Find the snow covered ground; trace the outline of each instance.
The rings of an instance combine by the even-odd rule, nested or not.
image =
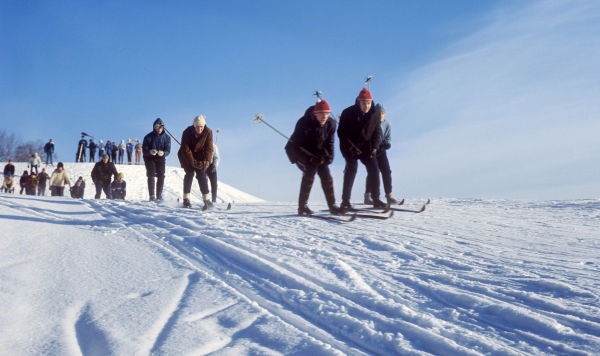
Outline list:
[[[65,164],[72,177],[84,176],[88,182],[85,199],[0,194],[0,353],[4,355],[386,355],[600,355],[600,200],[542,202],[434,199],[423,214],[399,213],[387,221],[360,219],[344,224],[294,216],[296,204],[265,202],[221,183],[220,202],[235,201],[232,211],[216,210],[206,212],[178,208],[182,175],[179,169],[169,167],[165,200],[159,204],[148,202],[143,167],[119,166],[128,181],[128,201],[93,200],[88,164]],[[424,199],[407,199],[407,208],[418,208]],[[197,185],[193,203],[199,204]],[[312,195],[322,194],[316,184]]]

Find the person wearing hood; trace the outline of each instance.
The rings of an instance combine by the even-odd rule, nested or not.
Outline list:
[[[298,215],[312,215],[313,211],[307,205],[315,174],[319,175],[323,191],[331,214],[338,215],[343,213],[335,203],[333,180],[328,166],[333,162],[334,154],[334,142],[336,123],[332,117],[330,107],[327,101],[319,99],[315,105],[308,108],[303,115],[297,122],[293,133],[285,147],[286,152],[291,163],[296,164],[302,172],[298,204]]]
[[[198,182],[203,199],[205,208],[209,208],[213,206],[210,197],[206,172],[213,158],[213,139],[212,130],[206,127],[206,120],[204,115],[199,115],[194,118],[193,125],[186,128],[182,134],[181,146],[178,152],[178,156],[181,166],[185,172],[183,190],[183,205],[187,208],[191,208],[191,203],[190,199],[192,182],[195,175]]]
[[[25,170],[21,176],[19,182],[20,188],[21,186],[20,193],[18,194],[23,194],[23,191],[25,191],[27,187],[27,183],[29,178],[29,175],[27,170]]]
[[[61,162],[59,162],[56,169],[53,172],[50,178],[50,186],[51,196],[64,196],[64,187],[66,183],[70,188],[73,186],[70,180],[68,173],[64,169],[64,164]]]
[[[90,139],[88,146],[89,150],[89,162],[95,162],[95,156],[96,150],[98,147],[98,146],[94,141],[93,139]]]
[[[100,199],[103,190],[107,199],[112,199],[110,183],[112,178],[117,179],[118,173],[115,167],[114,163],[110,162],[108,154],[104,154],[101,160],[95,164],[92,170],[91,174],[92,180],[95,186],[96,190],[95,199]]]
[[[29,162],[30,172],[33,172],[35,168],[35,171],[36,175],[39,173],[38,168],[41,164],[41,159],[38,153],[35,153],[31,155],[28,164]]]
[[[170,152],[171,146],[171,138],[164,131],[164,122],[158,117],[153,124],[153,130],[144,137],[142,147],[143,157],[146,170],[149,195],[149,201],[162,200],[162,194],[164,183],[166,159]]]
[[[344,176],[341,209],[346,210],[354,209],[350,202],[351,192],[357,171],[359,159],[366,168],[369,190],[375,208],[385,208],[387,205],[379,199],[380,190],[379,179],[379,173],[376,158],[381,138],[381,128],[379,116],[374,108],[371,94],[366,88],[362,88],[353,105],[345,109],[341,114],[337,133],[340,141],[340,150],[346,161]]]

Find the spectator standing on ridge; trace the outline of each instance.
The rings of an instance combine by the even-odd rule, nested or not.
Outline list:
[[[143,156],[146,169],[149,197],[150,201],[162,200],[162,196],[165,174],[166,157],[169,155],[171,147],[171,138],[164,131],[164,122],[158,117],[153,124],[153,130],[144,137],[143,142]]]
[[[124,140],[121,140],[120,144],[118,146],[118,162],[119,164],[123,164],[124,162],[124,156],[126,148],[126,143],[125,145]]]
[[[53,165],[53,159],[54,147],[54,143],[52,137],[51,139],[50,137],[49,142],[46,143],[44,147],[44,151],[46,155],[45,164],[48,165],[48,164]]]
[[[143,147],[142,143],[138,140],[135,142],[137,142],[135,146],[135,155],[136,153],[135,164],[137,165],[141,164],[141,159],[142,155]]]
[[[104,154],[105,149],[104,147],[103,140],[100,139],[98,145],[98,160],[100,161],[102,158]]]
[[[92,180],[95,186],[96,190],[95,199],[100,199],[103,190],[107,199],[111,199],[111,186],[110,188],[111,178],[114,176],[115,181],[117,179],[118,173],[115,167],[114,163],[109,161],[109,154],[104,154],[101,160],[95,164],[91,173]]]
[[[105,155],[106,153],[109,157],[109,160],[112,156],[112,144],[110,140],[107,140],[105,147]]]
[[[88,147],[89,149],[89,162],[95,162],[95,156],[96,150],[98,147],[98,146],[94,141],[93,139],[90,139]]]
[[[132,163],[132,157],[134,146],[131,139],[128,139],[128,141],[126,145],[127,157],[128,161],[128,165],[131,165]]]
[[[112,162],[116,164],[118,163],[117,158],[118,151],[118,147],[115,140],[114,142],[113,140],[111,150],[111,158]]]
[[[87,141],[85,140],[85,136],[82,135],[80,140],[78,144],[78,150],[77,148],[76,158],[75,162],[85,162],[86,160],[86,153]]]
[[[43,167],[41,172],[38,176],[38,190],[37,195],[40,196],[45,196],[46,184],[50,177],[47,173],[45,167],[44,169]]]

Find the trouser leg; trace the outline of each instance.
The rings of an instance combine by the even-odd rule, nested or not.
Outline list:
[[[342,197],[342,202],[350,202],[352,188],[357,171],[357,165],[358,167],[357,159],[351,158],[346,158],[346,164],[344,172],[344,177]]]
[[[364,158],[360,160],[365,166],[367,170],[367,179],[369,187],[373,201],[378,200],[380,195],[379,172],[376,159],[374,157],[370,158]]]
[[[385,194],[387,195],[392,193],[392,181],[391,170],[388,158],[386,152],[384,152],[377,156],[378,167],[381,173],[384,189]]]

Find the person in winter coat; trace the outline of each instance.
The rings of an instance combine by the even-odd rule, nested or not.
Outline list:
[[[112,198],[110,185],[112,177],[116,180],[118,176],[118,173],[113,162],[109,162],[109,154],[104,154],[101,160],[95,164],[91,172],[92,180],[95,186],[96,190],[95,199],[99,199],[103,190],[108,200]]]
[[[117,179],[111,183],[111,193],[112,199],[125,199],[126,193],[126,183],[124,179],[124,173],[120,172],[118,175]]]
[[[215,203],[217,198],[217,190],[218,186],[217,175],[217,168],[220,162],[220,157],[217,145],[213,143],[213,158],[210,165],[207,170],[207,176],[210,181],[210,188],[211,192],[212,202]]]
[[[59,162],[56,169],[53,172],[50,178],[50,186],[51,196],[64,196],[64,187],[66,183],[71,189],[72,185],[68,173],[64,169],[64,164],[61,162]]]
[[[134,144],[133,144],[131,139],[129,139],[126,145],[127,157],[129,166],[130,165],[132,164],[132,157],[134,148]]]
[[[105,150],[103,142],[103,140],[99,140],[98,147],[98,155],[99,161],[101,160],[104,154],[104,150]]]
[[[20,189],[21,187],[19,194],[23,194],[23,191],[26,190],[28,178],[29,178],[29,175],[27,170],[25,170],[21,176],[20,180],[19,181]]]
[[[107,140],[105,147],[105,154],[108,154],[109,156],[109,160],[112,156],[112,144],[110,140]]]
[[[298,211],[298,215],[312,215],[313,211],[307,205],[315,174],[319,175],[328,206],[331,213],[337,215],[341,213],[340,209],[335,203],[335,198],[333,186],[333,179],[330,173],[329,166],[332,162],[334,157],[334,139],[336,127],[336,121],[330,116],[331,110],[326,100],[318,100],[314,106],[309,107],[297,122],[293,133],[285,147],[290,162],[296,164],[303,173],[300,187]]]
[[[33,153],[35,154],[32,154],[29,160],[28,164],[30,168],[30,172],[32,172],[35,170],[36,175],[39,173],[38,168],[41,164],[42,163],[38,153]]]
[[[119,164],[123,164],[124,160],[124,156],[126,148],[126,143],[125,145],[124,140],[121,140],[120,144],[118,146],[118,162]]]
[[[28,178],[26,184],[26,195],[31,195],[35,196],[37,191],[38,185],[38,181],[37,176],[35,172],[31,172],[31,173]]]
[[[80,140],[78,144],[78,150],[77,148],[76,158],[75,162],[85,162],[86,160],[86,148],[88,145],[86,139],[85,141],[85,136],[82,135]]]
[[[193,120],[193,125],[188,127],[184,130],[182,135],[181,146],[178,152],[178,156],[181,166],[185,172],[183,189],[184,197],[183,203],[184,207],[191,208],[190,196],[193,179],[195,174],[202,194],[205,207],[209,209],[213,205],[210,199],[207,177],[206,172],[212,160],[213,152],[212,130],[206,127],[206,120],[204,115],[199,115]]]
[[[171,139],[164,131],[164,123],[159,117],[153,122],[153,130],[144,137],[143,142],[143,156],[146,169],[149,195],[151,201],[157,200],[162,200],[162,192],[164,183],[166,158],[169,155],[171,147]]]
[[[98,147],[98,146],[94,141],[93,139],[90,139],[88,147],[89,149],[89,162],[95,162],[95,158],[96,150]]]
[[[48,165],[48,164],[53,165],[53,161],[54,145],[53,139],[49,139],[49,142],[46,143],[44,147],[44,152],[46,155],[45,164]]]
[[[84,199],[85,182],[82,176],[80,176],[73,187],[71,187],[70,192],[72,198],[79,199]]]
[[[114,142],[113,140],[111,150],[111,158],[112,162],[116,164],[118,163],[117,158],[118,151],[118,147],[115,140]]]
[[[375,106],[376,114],[380,119],[381,125],[381,139],[378,152],[377,152],[376,157],[378,168],[381,174],[387,203],[390,205],[399,203],[392,195],[392,184],[391,169],[387,155],[387,151],[391,146],[391,125],[389,121],[385,119],[386,111],[382,104],[378,104]],[[369,188],[368,182],[366,182],[365,196],[364,203],[369,205],[374,203],[373,202]]]
[[[44,196],[47,182],[50,178],[45,169],[43,167],[41,172],[38,176],[38,188],[37,195],[40,196]]]
[[[381,129],[380,120],[374,109],[371,93],[366,88],[362,88],[354,104],[344,110],[341,115],[338,130],[338,136],[340,140],[340,149],[342,154],[346,161],[344,176],[341,209],[348,210],[354,209],[350,202],[352,188],[358,167],[358,159],[366,167],[368,184],[373,202],[373,206],[377,208],[383,208],[387,205],[379,199],[379,180],[376,156],[381,138]]]
[[[135,151],[135,164],[137,165],[141,164],[141,159],[142,155],[143,147],[142,143],[138,140],[136,140]]]
[[[15,172],[15,166],[11,163],[13,162],[12,159],[9,159],[7,164],[5,165],[3,174],[4,176],[5,177],[10,176],[14,176]]]

